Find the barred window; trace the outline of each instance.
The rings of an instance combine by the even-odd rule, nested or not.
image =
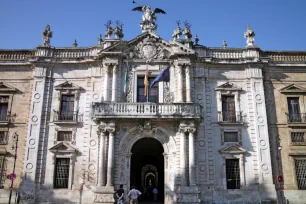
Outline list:
[[[295,164],[296,176],[298,187],[298,189],[302,190],[306,190],[306,158],[302,158],[304,159],[295,159]]]
[[[0,189],[4,187],[5,177],[5,169],[6,171],[5,164],[5,157],[0,155]]]
[[[58,134],[57,141],[72,141],[72,131],[59,131]]]
[[[238,133],[239,132],[224,132],[224,142],[239,142]]]
[[[7,96],[0,96],[0,121],[7,121],[7,117],[8,107],[9,97]]]
[[[8,132],[6,131],[0,131],[0,145],[4,145],[7,144],[8,140]]]
[[[291,132],[291,139],[292,145],[306,145],[305,134],[305,132]]]
[[[240,189],[240,172],[239,163],[239,159],[226,159],[226,173],[227,189]]]
[[[69,174],[69,167],[70,159],[68,158],[56,158],[55,172],[54,183],[54,188],[68,188]]]

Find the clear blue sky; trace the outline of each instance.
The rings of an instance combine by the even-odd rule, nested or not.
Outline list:
[[[171,36],[176,26],[175,20],[188,20],[192,25],[193,36],[198,33],[202,45],[214,47],[221,47],[223,39],[227,41],[228,47],[245,47],[245,41],[243,34],[249,23],[256,33],[255,44],[265,50],[306,50],[306,0],[138,0],[138,4],[149,5],[160,8],[166,11],[168,15],[158,15],[157,23],[158,27],[157,34],[167,40],[171,40]],[[124,24],[124,40],[130,40],[142,32],[139,26],[142,13],[130,11],[135,5],[131,0],[12,0],[0,0],[0,49],[23,49],[34,48],[41,43],[41,33],[47,24],[51,25],[53,36],[50,43],[56,47],[64,47],[71,46],[75,38],[80,46],[90,46],[96,44],[98,35],[105,32],[105,24],[107,20],[121,20]]]

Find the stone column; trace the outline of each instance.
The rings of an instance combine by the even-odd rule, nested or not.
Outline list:
[[[189,135],[189,184],[192,185],[196,185],[196,180],[195,163],[195,156],[194,139],[194,134],[196,130],[197,129],[193,127],[188,129]]]
[[[105,73],[103,74],[105,74],[104,77],[104,93],[103,98],[104,96],[104,101],[109,101],[109,97],[108,99],[109,93],[109,64],[107,63],[108,64],[104,64]]]
[[[108,155],[107,172],[107,186],[113,186],[114,167],[114,157],[115,139],[115,134],[114,136],[115,129],[108,129],[109,133],[109,138],[108,151]]]
[[[190,71],[190,65],[188,64],[187,63],[185,72],[186,80],[186,101],[187,103],[191,103],[192,102],[191,99],[191,86]]]
[[[113,71],[112,86],[112,102],[115,102],[116,101],[117,91],[117,86],[116,88],[117,84],[117,76],[118,66],[119,65],[115,64],[113,66]]]
[[[177,92],[178,90],[177,96],[178,94],[178,101],[176,102],[183,102],[183,72],[182,65],[178,64],[177,66],[178,80],[178,88]]]
[[[186,150],[185,137],[185,133],[186,131],[182,124],[181,126],[180,124],[180,130],[179,128],[180,134],[180,167],[181,181],[181,185],[187,185],[186,176]]]
[[[100,155],[99,160],[99,164],[98,181],[98,186],[103,186],[105,182],[104,175],[105,175],[104,158],[104,148],[106,133],[105,131],[100,134],[100,144],[99,151]]]

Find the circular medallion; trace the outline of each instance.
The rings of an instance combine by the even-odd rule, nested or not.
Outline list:
[[[202,94],[198,94],[197,97],[198,100],[202,100],[203,99],[203,95]]]
[[[26,166],[26,168],[30,170],[31,169],[33,168],[33,164],[32,163],[28,163]]]
[[[95,170],[95,166],[92,164],[91,163],[88,167],[88,169],[92,171]]]
[[[95,140],[91,140],[90,143],[91,146],[95,146],[96,145],[96,141]]]
[[[29,142],[30,145],[34,145],[35,144],[35,140],[34,139],[30,139]]]
[[[205,145],[205,141],[201,140],[200,142],[199,140],[199,146],[204,147]]]
[[[40,98],[40,94],[38,93],[37,92],[34,96],[35,99],[39,99]]]
[[[33,116],[32,118],[32,122],[37,122],[38,118],[37,116]]]

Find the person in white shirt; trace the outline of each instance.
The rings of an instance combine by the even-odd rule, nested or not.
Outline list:
[[[138,204],[138,198],[142,193],[136,189],[135,188],[134,184],[132,187],[132,190],[129,191],[128,196],[131,200],[130,199],[130,204]]]

